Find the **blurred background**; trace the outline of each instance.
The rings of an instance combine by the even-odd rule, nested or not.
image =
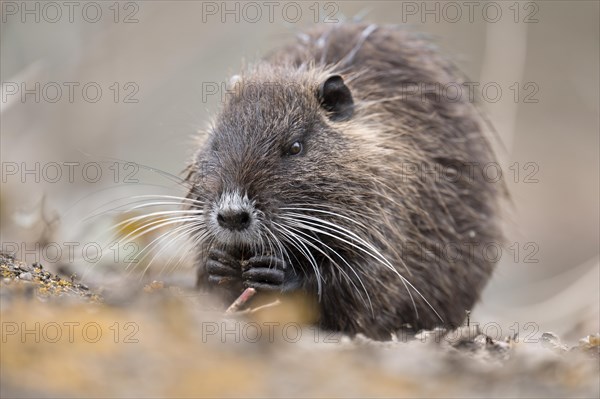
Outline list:
[[[131,248],[105,248],[108,228],[119,220],[116,212],[139,195],[185,195],[185,190],[171,175],[180,176],[194,149],[194,137],[206,125],[222,100],[224,82],[244,65],[294,38],[296,33],[316,22],[333,23],[359,17],[371,22],[400,24],[429,35],[443,53],[452,58],[476,85],[474,90],[497,133],[496,148],[512,198],[506,217],[507,244],[496,272],[471,320],[482,323],[498,323],[504,336],[519,331],[523,335],[552,331],[571,341],[600,329],[599,224],[599,3],[590,1],[514,2],[424,2],[378,1],[267,3],[177,1],[99,2],[1,2],[1,137],[2,185],[0,204],[2,248],[29,262],[40,261],[47,267],[87,276],[111,275],[127,266]],[[170,276],[159,257],[147,275]],[[178,260],[185,253],[168,245],[162,255]],[[140,249],[151,242],[158,234],[143,238]],[[181,267],[178,272],[191,277],[191,268]],[[99,247],[105,251],[100,259],[95,255]]]

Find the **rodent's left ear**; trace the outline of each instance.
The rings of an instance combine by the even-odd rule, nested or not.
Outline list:
[[[354,111],[354,104],[351,92],[344,82],[341,76],[337,75],[332,75],[323,82],[319,88],[318,97],[322,107],[330,113],[329,118],[334,121],[342,121],[350,119]]]

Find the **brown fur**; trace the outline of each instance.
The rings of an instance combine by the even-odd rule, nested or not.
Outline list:
[[[242,259],[244,251],[253,254],[272,251],[285,258],[301,279],[299,289],[317,297],[317,277],[305,254],[276,232],[274,223],[285,223],[282,209],[293,204],[335,212],[348,218],[322,212],[303,212],[345,228],[374,247],[393,267],[394,271],[349,243],[358,243],[346,235],[346,242],[318,232],[307,232],[303,237],[321,250],[307,244],[322,276],[322,291],[319,301],[321,327],[386,340],[406,322],[417,328],[431,328],[438,325],[459,325],[477,300],[494,267],[494,261],[483,258],[480,244],[501,241],[497,218],[498,200],[504,193],[502,183],[486,181],[481,167],[495,159],[482,131],[475,107],[465,98],[457,102],[403,91],[412,84],[462,82],[454,67],[439,56],[431,45],[417,36],[396,27],[379,26],[374,30],[360,23],[314,29],[301,37],[298,42],[272,54],[267,60],[244,72],[235,86],[238,92],[230,95],[190,168],[189,180],[195,185],[188,196],[201,202],[205,220],[198,233],[204,235],[199,245],[199,285],[207,284],[205,266],[207,249],[218,245]],[[254,204],[262,231],[252,245],[217,240],[209,220],[212,208],[224,191],[241,189]],[[354,100],[354,113],[349,120],[332,121],[315,95],[323,81],[333,74],[341,75]],[[304,144],[302,156],[282,157],[282,148],[299,136]],[[284,245],[288,257],[280,252],[265,229],[269,229]],[[237,297],[245,284],[234,284],[222,289]],[[242,88],[253,86],[259,95],[252,97]],[[429,172],[438,167],[447,171],[442,177]],[[457,251],[454,260],[448,256],[448,247]],[[420,173],[408,173],[415,165],[420,168]],[[417,290],[402,282],[399,273]]]

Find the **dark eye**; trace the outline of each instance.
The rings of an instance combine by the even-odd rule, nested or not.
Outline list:
[[[288,151],[288,155],[297,155],[301,153],[303,148],[302,144],[300,142],[296,141],[289,147]]]

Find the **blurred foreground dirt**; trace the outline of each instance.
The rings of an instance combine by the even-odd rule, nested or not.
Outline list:
[[[582,339],[579,345],[569,348],[550,332],[527,344],[519,337],[496,340],[482,334],[472,326],[449,332],[439,330],[410,335],[399,334],[395,340],[385,343],[324,332],[300,323],[305,317],[301,311],[285,306],[254,313],[227,317],[212,307],[207,297],[188,289],[156,283],[111,291],[85,285],[47,273],[41,265],[27,265],[0,253],[2,348],[0,355],[0,393],[2,397],[266,397],[540,397],[597,397],[600,393],[599,361],[600,335],[596,333]]]

